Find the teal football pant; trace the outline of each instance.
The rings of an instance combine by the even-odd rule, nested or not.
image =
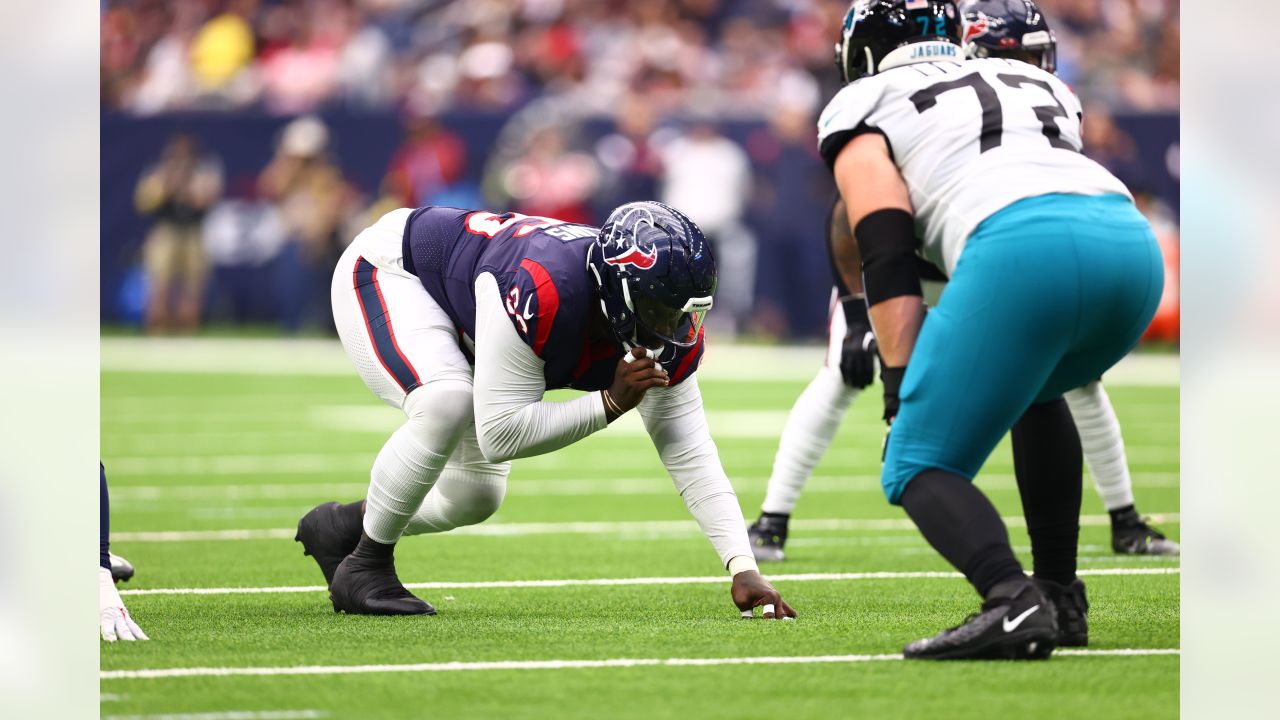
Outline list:
[[[1153,316],[1163,289],[1163,261],[1149,224],[1127,198],[1118,195],[1088,196],[1057,194],[1021,200],[985,220],[970,237],[939,303],[929,312],[909,362],[900,392],[901,406],[888,438],[881,483],[890,502],[897,505],[908,482],[923,470],[937,468],[972,479],[1003,436],[1030,405],[1054,400],[1066,391],[1095,380],[1133,348]]]

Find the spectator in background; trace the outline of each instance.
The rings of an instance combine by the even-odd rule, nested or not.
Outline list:
[[[737,144],[722,135],[711,121],[702,119],[693,123],[686,134],[673,140],[662,149],[663,173],[660,192],[661,201],[680,210],[697,223],[713,246],[721,280],[717,288],[717,313],[708,317],[732,335],[744,330],[749,322],[753,303],[757,254],[756,239],[743,223],[743,214],[752,189],[752,172],[747,155]]]
[[[205,15],[203,5],[191,2],[177,2],[167,13],[170,25],[161,37],[147,50],[139,78],[128,90],[126,105],[133,111],[142,114],[151,114],[190,106],[195,93],[188,60],[189,45],[197,30],[203,22]],[[152,17],[161,16],[158,10]]]
[[[329,311],[329,282],[332,269],[345,246],[339,230],[355,201],[353,192],[346,182],[341,171],[328,157],[329,133],[323,122],[312,116],[304,116],[289,123],[282,132],[275,156],[259,177],[259,191],[263,197],[275,203],[282,218],[287,240],[278,259],[277,289],[284,328],[296,332],[306,325],[333,327]]]
[[[1102,106],[1092,105],[1085,111],[1082,126],[1082,137],[1085,154],[1103,166],[1129,187],[1145,185],[1144,171],[1137,151],[1137,146],[1133,138],[1117,125],[1111,115]]]
[[[629,93],[619,105],[614,116],[616,130],[602,138],[596,145],[596,158],[604,173],[602,188],[596,197],[596,206],[602,215],[623,204],[657,197],[658,182],[662,169],[661,157],[653,138],[656,120],[655,112],[642,96]]]
[[[501,172],[501,190],[511,200],[515,210],[524,214],[552,217],[568,222],[590,224],[593,220],[589,201],[599,182],[599,171],[591,155],[567,148],[566,130],[556,125],[549,125],[534,132],[524,153]]]
[[[233,107],[248,104],[256,90],[256,81],[249,70],[255,57],[255,42],[253,25],[259,9],[259,0],[228,0],[224,11],[206,22],[195,35],[190,48],[191,68],[199,94],[214,101],[210,104],[216,107],[229,105]]]
[[[383,193],[396,201],[399,207],[418,207],[430,204],[439,204],[451,187],[461,179],[466,168],[466,148],[458,136],[442,127],[433,116],[408,116],[404,123],[406,138],[391,159],[383,184]]]
[[[153,226],[143,242],[142,254],[149,290],[145,322],[149,332],[193,332],[198,326],[205,285],[206,264],[202,243],[201,224],[208,210],[220,197],[222,190],[222,172],[216,156],[202,156],[196,139],[188,135],[177,135],[170,140],[157,164],[143,173],[135,192],[135,207],[140,214],[153,218]]]
[[[269,111],[279,114],[297,114],[313,111],[335,97],[338,88],[340,52],[347,39],[346,14],[342,7],[330,2],[307,8],[294,4],[275,5],[268,11],[264,31],[267,35],[266,45],[262,51],[261,72],[265,105]]]
[[[204,223],[204,246],[211,269],[206,315],[212,321],[230,321],[235,323],[264,322],[274,319],[275,303],[262,289],[272,287],[274,263],[286,241],[286,232],[276,206],[258,196],[257,178],[255,174],[232,178],[223,199],[211,209]]]
[[[821,212],[836,194],[831,175],[818,155],[813,135],[815,104],[801,101],[793,104],[780,103],[767,128],[755,131],[746,144],[758,172],[751,218],[760,235],[756,298],[757,306],[753,315],[757,331],[775,337],[812,336],[822,331],[828,318],[831,270],[824,239],[826,235],[826,216]],[[802,207],[814,208],[814,212],[795,212]]]

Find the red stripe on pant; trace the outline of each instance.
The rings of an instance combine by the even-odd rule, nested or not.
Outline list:
[[[377,279],[377,268],[360,256],[353,269],[353,282],[367,330],[372,341],[375,354],[382,365],[406,394],[422,385],[420,377],[396,341],[387,306]]]

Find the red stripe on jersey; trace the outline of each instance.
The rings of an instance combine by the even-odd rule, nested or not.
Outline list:
[[[535,354],[540,355],[549,337],[556,314],[558,310],[559,300],[558,292],[549,274],[542,265],[531,259],[526,258],[521,261],[520,267],[527,271],[533,280],[539,302],[537,318],[537,326],[532,348]]]
[[[691,372],[693,368],[690,367],[698,357],[700,352],[704,350],[703,345],[705,337],[705,328],[701,328],[699,331],[697,342],[694,348],[689,351],[682,360],[671,377],[672,384],[683,380],[687,371]]]

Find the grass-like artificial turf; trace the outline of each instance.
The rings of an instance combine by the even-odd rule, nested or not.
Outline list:
[[[323,577],[290,536],[299,516],[318,502],[362,497],[370,461],[400,417],[371,396],[353,373],[191,372],[110,369],[102,375],[102,447],[112,492],[114,549],[138,566],[138,576],[122,590],[297,587],[295,592],[133,594],[124,599],[152,641],[102,646],[103,716],[206,714],[208,718],[601,717],[988,717],[1000,714],[1148,718],[1178,714],[1178,655],[1065,655],[1040,663],[917,663],[891,659],[906,642],[960,622],[979,600],[959,577],[901,577],[901,573],[950,570],[879,492],[880,407],[875,387],[854,407],[798,507],[787,563],[763,568],[769,576],[885,572],[885,577],[781,579],[775,584],[801,616],[794,624],[740,620],[728,597],[728,580],[666,584],[473,587],[487,581],[724,577],[713,552],[694,526],[638,423],[626,421],[556,454],[516,462],[499,515],[475,530],[406,539],[396,552],[402,580],[442,584],[416,591],[439,607],[437,617],[375,618],[335,615],[321,589]],[[1179,575],[1129,572],[1177,569],[1177,560],[1113,556],[1103,509],[1086,476],[1080,564],[1091,595],[1091,651],[1178,649]],[[758,512],[785,414],[804,386],[803,369],[784,378],[730,379],[708,371],[701,382],[712,430],[749,520]],[[1110,384],[1109,389],[1124,427],[1140,511],[1166,518],[1161,529],[1178,537],[1178,390],[1175,386]],[[977,481],[1007,518],[1021,514],[1007,446],[1000,446]],[[339,673],[122,678],[112,672],[185,668],[302,668],[349,668]],[[665,660],[808,657],[804,663],[643,665]],[[636,666],[553,667],[539,662],[641,660]],[[1015,524],[1010,535],[1028,566],[1026,533]]]

